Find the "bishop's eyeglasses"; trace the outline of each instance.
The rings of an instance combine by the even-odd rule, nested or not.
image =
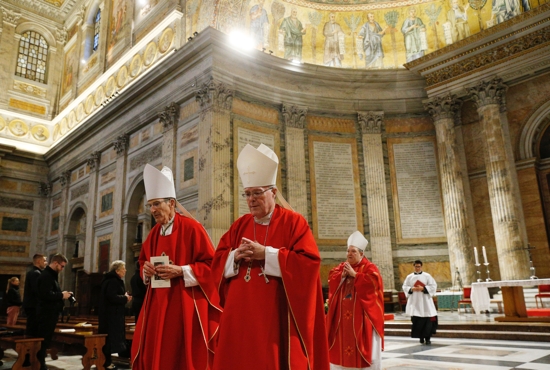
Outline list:
[[[256,199],[263,195],[266,192],[273,189],[275,187],[270,187],[262,191],[258,191],[250,193],[242,193],[241,196],[246,199],[251,198]]]

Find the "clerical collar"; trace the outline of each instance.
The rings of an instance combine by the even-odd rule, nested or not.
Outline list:
[[[173,224],[175,219],[175,214],[166,225],[161,225],[161,234],[162,236],[166,236],[166,233],[168,230]]]
[[[422,271],[418,273],[414,272],[415,275],[419,275],[422,274]]]
[[[272,212],[262,218],[259,219],[255,217],[254,218],[255,223],[262,225],[269,225],[273,212],[272,210]]]

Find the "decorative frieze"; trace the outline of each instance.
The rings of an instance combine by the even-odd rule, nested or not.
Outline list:
[[[506,110],[506,104],[505,97],[508,87],[504,84],[502,79],[496,76],[493,80],[489,81],[482,81],[479,85],[472,87],[468,89],[468,93],[474,102],[477,104],[478,108],[489,105],[494,104],[499,105],[501,113]]]
[[[120,135],[113,143],[115,149],[118,157],[124,155],[128,147],[129,143],[129,136],[126,134],[122,135]]]
[[[87,159],[87,163],[90,169],[90,171],[94,171],[98,169],[100,167],[99,166],[101,155],[102,154],[98,151],[94,151],[96,152],[91,153],[90,157]]]
[[[384,111],[369,111],[367,112],[358,112],[358,120],[361,130],[362,134],[379,134],[382,132],[382,128],[384,117]]]
[[[2,204],[2,207],[16,209],[33,210],[34,206],[34,202],[30,200],[24,200],[5,197],[0,197],[0,204]]]
[[[70,199],[73,200],[85,194],[88,194],[89,192],[89,184],[87,183],[85,183],[75,188],[71,191],[71,195]]]
[[[143,166],[154,159],[162,157],[162,145],[157,145],[140,153],[134,156],[130,160],[129,166],[131,172],[132,171]]]
[[[165,132],[173,128],[177,125],[179,115],[180,107],[177,103],[173,102],[162,111],[158,111],[159,120],[163,126],[163,131]]]
[[[429,113],[432,117],[435,122],[439,121],[443,119],[453,119],[455,122],[455,124],[460,124],[460,110],[463,103],[461,99],[458,99],[456,95],[449,94],[447,95],[433,98],[424,102],[424,107]]]
[[[305,128],[305,122],[308,109],[307,107],[300,107],[289,104],[283,103],[281,110],[285,126],[288,127],[303,129]]]
[[[234,91],[226,86],[224,83],[216,83],[212,77],[209,82],[205,83],[196,93],[196,100],[199,104],[202,110],[212,107],[221,109],[230,110],[232,105],[233,95],[234,97]]]

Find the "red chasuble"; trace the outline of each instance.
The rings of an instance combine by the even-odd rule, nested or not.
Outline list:
[[[195,220],[176,214],[171,235],[161,237],[159,224],[154,226],[142,247],[139,261],[142,269],[145,261],[149,261],[151,256],[160,256],[164,253],[169,257],[170,263],[180,266],[190,265],[200,285],[186,288],[183,277],[172,278],[170,288],[153,288],[149,286],[134,334],[132,348],[132,370],[196,369],[205,370],[211,364],[213,355],[214,337],[217,332],[220,313],[219,298],[211,274],[210,267],[214,252],[212,244],[204,228]]]
[[[342,282],[342,277],[344,262],[329,272],[329,308],[327,319],[328,338],[330,350],[330,363],[344,367],[357,368],[369,367],[372,361],[372,334],[374,329],[381,338],[383,349],[384,331],[384,308],[383,283],[378,268],[364,257],[361,261],[352,267],[357,273],[355,278],[348,277]]]
[[[229,230],[221,239],[215,255],[212,267],[214,277],[219,283],[220,298],[224,311],[220,323],[220,328],[213,370],[279,370],[284,369],[309,370],[329,370],[328,351],[325,329],[321,284],[319,275],[320,258],[317,246],[306,220],[298,213],[276,206],[269,225],[255,224],[253,215],[247,214],[235,221]],[[279,249],[278,256],[282,277],[267,276],[267,284],[261,269],[265,261],[254,261],[250,267],[250,281],[244,281],[250,263],[242,261],[237,275],[228,279],[223,278],[225,264],[230,251],[239,247],[242,237],[254,240],[254,235],[260,244]]]

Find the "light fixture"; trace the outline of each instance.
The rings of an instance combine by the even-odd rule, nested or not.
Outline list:
[[[198,36],[198,32],[195,31],[193,34],[194,37]]]
[[[193,37],[190,37],[186,40],[191,41],[193,40]]]
[[[273,53],[273,51],[271,50],[269,50],[269,54],[272,55]]]

